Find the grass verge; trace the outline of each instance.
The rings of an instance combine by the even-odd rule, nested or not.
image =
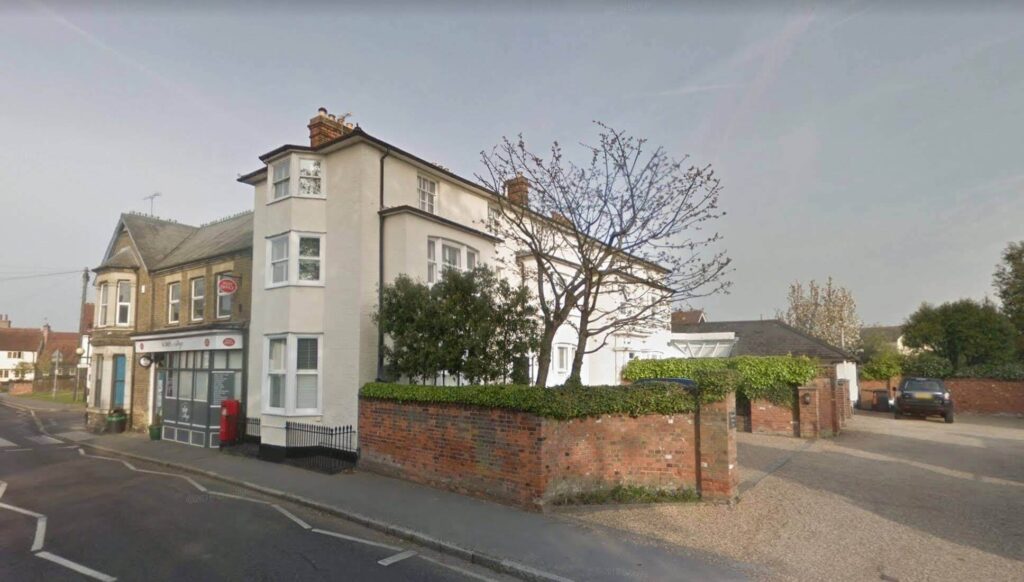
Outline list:
[[[632,485],[620,485],[613,488],[559,496],[552,503],[559,506],[578,505],[621,504],[634,503],[665,503],[694,502],[700,499],[696,491],[689,488],[684,488],[673,490],[662,490]]]
[[[72,399],[73,395],[73,391],[57,391],[55,399],[50,391],[44,392],[34,392],[23,394],[15,395],[16,397],[48,402],[52,402],[64,404],[80,404],[84,406],[81,393],[78,394],[78,402]]]

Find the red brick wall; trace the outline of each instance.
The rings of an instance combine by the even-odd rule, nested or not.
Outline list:
[[[820,433],[820,421],[819,423],[820,409],[819,403],[821,392],[816,385],[809,385],[798,389],[799,409],[799,436],[802,438],[817,438]]]
[[[404,403],[361,399],[359,415],[361,466],[367,469],[476,496],[536,509],[540,508],[558,496],[608,488],[621,484],[667,489],[697,486],[693,414],[630,416],[614,415],[566,421],[545,419],[526,413],[457,405]],[[706,406],[702,411],[701,446],[706,467],[702,467],[702,484],[707,499],[733,499],[736,495],[735,429],[728,428],[729,411],[736,411],[733,398],[725,402]]]
[[[1024,381],[1006,381],[986,379],[962,378],[946,379],[945,384],[952,396],[956,412],[1024,414]]]
[[[751,401],[750,412],[750,422],[751,432],[758,433],[787,435],[794,436],[795,432],[796,417],[792,408],[772,403],[767,400],[760,399]]]

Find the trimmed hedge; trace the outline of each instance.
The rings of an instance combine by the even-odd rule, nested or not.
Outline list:
[[[777,404],[791,406],[794,398],[793,388],[805,384],[818,375],[818,365],[816,361],[804,356],[739,356],[727,358],[682,358],[631,360],[623,370],[623,378],[630,381],[653,378],[690,378],[698,381],[708,373],[729,370],[736,374],[734,384],[736,392],[750,400],[765,399]]]
[[[902,369],[902,375],[905,377],[916,377],[945,378],[951,375],[953,371],[953,367],[949,360],[941,356],[928,352],[911,355],[904,358]]]
[[[613,414],[627,414],[633,416],[652,414],[673,414],[693,412],[696,408],[696,399],[689,391],[677,385],[666,383],[659,383],[637,386],[598,386],[578,388],[542,388],[518,385],[440,386],[368,383],[360,391],[360,396],[365,399],[384,400],[415,403],[445,403],[505,409],[531,413],[542,417],[563,420]]]

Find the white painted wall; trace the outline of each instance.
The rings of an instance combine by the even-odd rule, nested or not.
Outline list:
[[[857,365],[855,362],[847,361],[836,364],[836,373],[837,379],[846,379],[849,383],[849,396],[852,402],[856,402],[859,395],[859,389],[857,375]]]
[[[17,350],[2,350],[0,353],[0,382],[13,381],[17,379],[31,381],[34,377],[34,373],[31,368],[25,370],[23,374],[18,374],[18,365],[24,363],[34,367],[37,357],[36,352],[30,351],[20,351],[20,357]]]

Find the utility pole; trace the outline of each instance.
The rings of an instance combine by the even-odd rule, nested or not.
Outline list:
[[[75,370],[76,379],[74,388],[72,401],[77,402],[81,372],[81,359],[84,355],[84,351],[81,345],[81,339],[84,334],[86,324],[85,319],[85,308],[87,296],[87,288],[90,278],[88,267],[83,268],[80,308],[79,328],[79,346],[76,352],[83,351],[79,356],[79,361],[76,365]]]

